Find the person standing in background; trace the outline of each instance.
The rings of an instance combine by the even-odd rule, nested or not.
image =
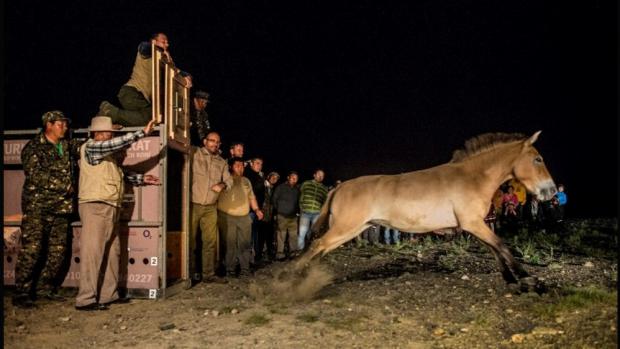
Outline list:
[[[240,268],[240,276],[245,277],[250,276],[250,261],[252,248],[251,237],[252,220],[249,214],[251,209],[259,220],[263,219],[263,214],[257,201],[252,189],[252,185],[248,179],[243,176],[244,168],[244,163],[242,158],[233,158],[229,161],[233,179],[233,184],[231,188],[220,196],[217,203],[218,217],[218,225],[220,230],[225,237],[226,247],[225,259],[226,277],[233,277],[235,272],[236,264],[238,261]]]
[[[281,261],[286,258],[284,245],[288,235],[289,258],[298,253],[298,223],[299,201],[300,192],[297,185],[298,179],[298,174],[294,171],[290,171],[287,177],[287,181],[279,185],[275,188],[272,200],[273,205],[276,215],[275,217],[277,226],[277,243],[276,260]]]
[[[216,282],[222,281],[215,275],[216,263],[219,247],[217,220],[217,200],[223,190],[228,190],[232,187],[233,181],[225,161],[220,155],[219,147],[221,143],[219,133],[210,131],[203,140],[203,146],[199,148],[193,146],[191,150],[192,162],[192,177],[189,245],[191,258],[190,263],[190,275],[193,275],[193,281]],[[203,248],[197,249],[197,240],[199,236],[199,230]],[[200,257],[201,265],[197,264]],[[202,269],[199,273],[200,266]]]
[[[325,176],[323,169],[316,169],[313,175],[313,179],[305,181],[300,188],[300,201],[299,203],[301,211],[299,226],[298,246],[299,250],[303,250],[305,246],[306,236],[311,227],[317,220],[319,216],[321,208],[327,197],[328,190],[326,186],[322,183]]]
[[[558,191],[555,195],[557,199],[558,203],[557,206],[559,219],[558,222],[559,222],[563,221],[565,213],[565,206],[567,202],[567,196],[564,190],[565,190],[564,185],[559,183],[558,187]]]
[[[209,118],[206,109],[209,99],[209,93],[200,90],[195,93],[193,100],[193,110],[191,116],[191,128],[190,130],[191,134],[190,138],[191,138],[192,145],[201,146],[201,143],[211,129]]]

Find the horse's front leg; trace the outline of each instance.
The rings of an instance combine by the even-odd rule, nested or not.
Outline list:
[[[478,238],[488,246],[494,254],[499,265],[504,280],[509,284],[517,282],[512,272],[517,275],[521,290],[526,292],[535,290],[539,291],[544,289],[544,286],[535,278],[530,275],[514,258],[507,247],[499,237],[493,233],[489,227],[482,221],[478,222],[472,222],[461,224],[462,228]]]

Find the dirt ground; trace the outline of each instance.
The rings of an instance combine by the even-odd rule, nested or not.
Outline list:
[[[9,348],[73,348],[77,347],[118,348],[334,348],[617,348],[617,260],[614,253],[595,256],[554,251],[545,263],[528,263],[511,247],[526,269],[541,279],[547,288],[545,293],[523,293],[505,284],[489,251],[473,239],[460,237],[456,240],[426,238],[396,246],[346,244],[327,255],[302,278],[291,279],[286,272],[287,262],[277,262],[258,270],[253,278],[232,280],[226,284],[201,284],[166,299],[157,300],[135,299],[130,303],[112,305],[109,311],[77,312],[72,299],[59,303],[41,301],[38,309],[24,310],[13,307],[6,292],[4,298],[4,347]],[[615,252],[617,236],[607,247]]]

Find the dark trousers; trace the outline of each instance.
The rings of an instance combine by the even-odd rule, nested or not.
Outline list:
[[[38,288],[46,291],[53,290],[59,287],[64,278],[63,267],[67,259],[67,252],[71,250],[68,245],[70,240],[69,215],[45,215],[28,213],[23,216],[21,227],[21,249],[17,258],[15,279],[16,291],[21,294],[28,293],[34,298]]]
[[[251,256],[251,219],[249,215],[241,216],[234,216],[230,215],[218,210],[218,226],[224,237],[226,246],[225,259],[226,274],[233,274],[235,270],[238,261],[242,272],[249,271],[249,264]]]
[[[255,261],[258,262],[262,260],[264,256],[263,255],[265,248],[267,254],[266,258],[275,259],[274,231],[273,222],[257,221],[258,235],[258,242],[255,248]]]
[[[262,247],[259,246],[259,222],[258,218],[254,212],[249,212],[249,216],[251,219],[251,241],[253,253],[254,254],[253,263],[257,263],[260,258],[259,255],[262,254]]]
[[[110,116],[112,119],[113,123],[125,126],[144,126],[152,119],[152,104],[144,96],[144,95],[135,88],[124,84],[120,89],[117,97],[122,107],[122,109],[115,110]]]

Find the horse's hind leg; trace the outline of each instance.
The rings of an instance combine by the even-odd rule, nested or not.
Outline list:
[[[295,264],[296,269],[300,269],[306,266],[313,258],[319,254],[323,255],[342,245],[356,236],[369,226],[368,224],[364,224],[358,227],[351,228],[340,226],[334,226],[327,231],[322,237],[313,241],[309,249],[302,255],[299,258]]]

